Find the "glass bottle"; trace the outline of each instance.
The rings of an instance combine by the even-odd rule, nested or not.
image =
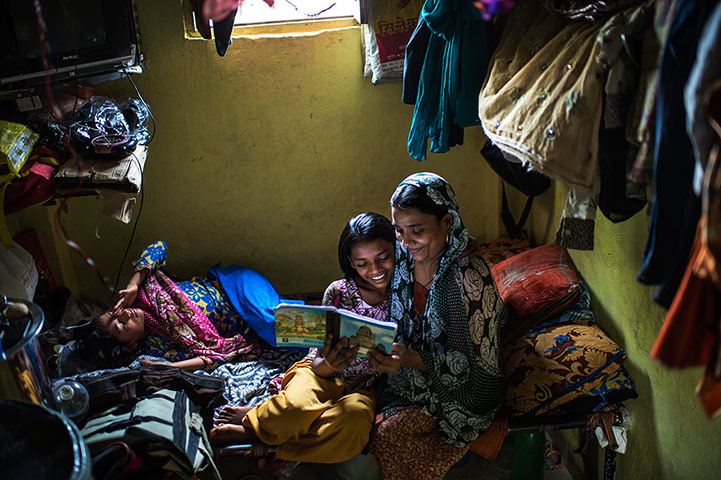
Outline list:
[[[55,400],[58,410],[71,420],[77,424],[83,420],[88,410],[89,404],[89,395],[85,387],[77,381],[71,380],[65,380],[55,386],[53,390]]]

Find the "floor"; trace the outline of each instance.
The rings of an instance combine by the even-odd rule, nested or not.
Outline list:
[[[280,477],[284,480],[382,480],[375,458],[371,455],[364,455],[360,454],[346,462],[334,465],[305,463],[296,465],[293,469]],[[446,474],[445,480],[518,480],[513,478],[514,460],[514,447],[513,436],[509,436],[494,462],[490,462],[483,458],[471,452]],[[239,467],[238,461],[244,461],[240,458],[218,459],[218,467],[224,480],[268,480],[272,478],[253,466],[246,469]],[[566,467],[554,468],[547,461],[542,474],[542,480],[573,480]],[[252,459],[244,457],[246,462],[252,463]],[[531,480],[526,474],[521,480]]]

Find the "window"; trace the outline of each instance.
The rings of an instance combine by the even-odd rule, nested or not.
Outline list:
[[[275,0],[272,8],[263,0],[244,0],[239,8],[236,16],[235,25],[248,25],[274,23],[284,23],[298,21],[305,22],[312,20],[353,17],[358,10],[358,0]]]
[[[233,33],[233,37],[262,34],[281,34],[293,31],[312,32],[332,28],[356,26],[363,21],[365,17],[364,12],[369,0],[270,0],[274,6],[269,6],[265,0],[243,0],[236,14]],[[202,38],[193,8],[191,0],[183,0],[183,8],[186,38],[195,39]]]

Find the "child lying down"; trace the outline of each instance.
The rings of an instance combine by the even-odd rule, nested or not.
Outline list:
[[[188,370],[212,370],[225,363],[251,360],[257,357],[261,349],[261,340],[252,332],[246,319],[253,316],[272,315],[272,306],[282,300],[268,280],[258,273],[246,267],[236,266],[221,268],[217,265],[210,269],[206,276],[194,277],[190,280],[174,282],[162,270],[166,263],[167,249],[164,242],[158,241],[145,248],[135,266],[135,271],[113,308],[99,315],[97,319],[98,328],[123,343],[127,351],[138,350],[140,354],[166,358],[172,365]],[[242,295],[234,283],[240,278],[247,295]],[[157,362],[142,361],[147,364]]]

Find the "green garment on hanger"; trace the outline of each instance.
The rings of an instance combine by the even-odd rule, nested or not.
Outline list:
[[[480,11],[467,1],[455,0],[427,0],[422,9],[421,18],[431,30],[431,37],[429,41],[421,74],[413,118],[408,140],[408,149],[410,156],[422,162],[426,157],[427,139],[431,139],[430,151],[436,153],[449,151],[449,133],[453,122],[461,127],[479,125],[478,110],[478,96],[488,67],[491,51],[488,35],[491,24],[482,19]]]

